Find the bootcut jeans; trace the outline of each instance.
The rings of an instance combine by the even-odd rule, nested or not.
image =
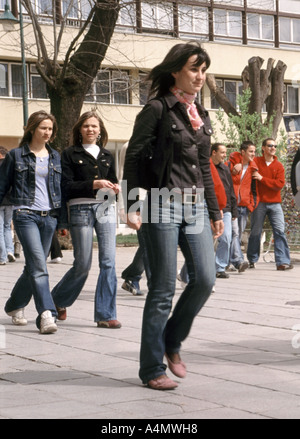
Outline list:
[[[33,295],[38,316],[36,323],[38,328],[40,323],[40,315],[47,310],[51,311],[53,316],[58,315],[50,293],[49,279],[46,261],[50,248],[53,234],[56,228],[57,223],[57,219],[49,214],[46,216],[42,216],[30,210],[24,209],[16,209],[13,214],[13,219],[15,230],[22,246],[25,258],[25,267],[21,276],[18,280],[13,289],[10,297],[5,306],[5,311],[10,312],[27,306]]]
[[[204,305],[210,295],[216,276],[213,241],[210,223],[207,210],[203,203],[191,206],[191,216],[197,211],[193,221],[184,210],[183,204],[179,210],[174,203],[169,203],[170,215],[170,221],[164,221],[164,206],[151,206],[153,222],[143,222],[143,229],[151,274],[148,284],[149,291],[146,299],[143,316],[140,358],[140,368],[139,375],[144,384],[165,373],[166,366],[163,362],[164,352],[171,353],[179,352],[183,341],[188,335],[195,317]],[[170,318],[176,282],[178,244],[186,260],[189,282],[177,302]]]
[[[113,204],[107,207],[103,204],[82,204],[70,206],[70,229],[73,246],[74,258],[73,266],[65,275],[52,291],[52,296],[56,306],[64,308],[71,306],[75,301],[79,295],[87,279],[92,264],[93,242],[93,234],[95,229],[98,242],[98,255],[100,272],[98,277],[95,294],[94,315],[94,322],[107,321],[116,319],[116,306],[117,280],[115,268],[116,236],[115,232],[116,228],[115,208]]]

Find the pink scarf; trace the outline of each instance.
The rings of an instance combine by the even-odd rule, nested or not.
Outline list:
[[[196,95],[192,95],[188,94],[174,86],[169,90],[176,96],[176,97],[181,103],[185,104],[187,108],[187,112],[194,130],[196,131],[201,128],[204,124],[200,116],[199,115],[197,108],[194,102],[195,100]]]

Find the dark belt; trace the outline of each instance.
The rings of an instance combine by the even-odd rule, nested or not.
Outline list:
[[[33,213],[40,216],[44,217],[49,216],[54,216],[54,217],[58,215],[58,213],[57,209],[53,209],[48,211],[42,211],[27,209],[17,209],[17,212]]]
[[[187,205],[190,204],[195,204],[201,201],[201,197],[200,194],[188,194],[184,193],[182,194],[178,194],[177,196],[175,195],[176,196],[171,195],[170,200],[170,202],[174,202],[177,198],[178,195],[178,199],[179,201],[181,196],[181,203]]]

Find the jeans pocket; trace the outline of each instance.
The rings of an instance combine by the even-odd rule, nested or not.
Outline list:
[[[76,207],[74,208],[73,209],[71,205],[70,210],[70,225],[73,227],[79,226],[78,227],[84,226],[88,226],[89,224],[89,211],[85,210],[78,210]]]

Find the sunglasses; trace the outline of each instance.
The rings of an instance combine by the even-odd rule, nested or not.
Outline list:
[[[266,144],[267,147],[272,148],[272,147],[277,148],[277,145],[275,144]]]

